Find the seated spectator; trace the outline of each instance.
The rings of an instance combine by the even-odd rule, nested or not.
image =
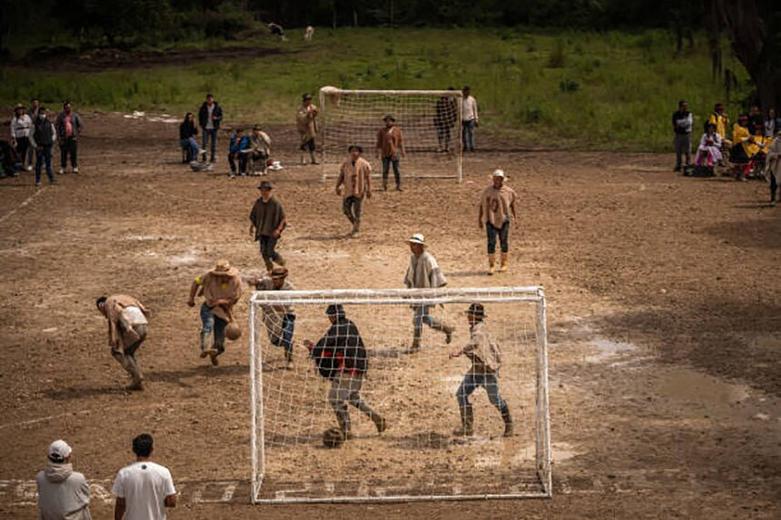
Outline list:
[[[729,127],[729,118],[725,111],[722,103],[715,103],[714,112],[709,117],[708,124],[714,124],[716,128],[716,132],[721,139],[724,148],[729,149],[733,143],[728,138],[727,132]]]
[[[741,114],[738,118],[738,122],[734,124],[733,128],[732,137],[733,146],[731,150],[731,161],[736,164],[743,164],[747,163],[754,152],[753,145],[753,140],[749,128],[749,116],[746,114]]]
[[[228,158],[230,169],[230,177],[233,178],[237,173],[236,161],[238,160],[238,174],[244,177],[247,173],[247,161],[250,148],[250,138],[244,134],[243,128],[236,128],[231,134],[229,144],[229,151]]]
[[[180,136],[180,144],[185,153],[184,163],[188,163],[197,159],[198,158],[199,148],[196,138],[198,131],[195,122],[193,112],[187,112],[179,130]]]
[[[722,140],[720,136],[716,131],[716,124],[708,123],[706,132],[702,135],[695,160],[695,166],[705,166],[711,168],[722,159],[721,147],[722,145]]]
[[[22,169],[22,162],[9,142],[0,139],[0,177],[18,177],[18,171]]]
[[[260,125],[254,125],[252,135],[250,149],[250,156],[253,162],[254,173],[259,171],[263,176],[266,173],[267,161],[270,156],[270,147],[271,141],[269,135],[263,132]]]
[[[770,108],[767,113],[767,117],[764,122],[764,136],[768,138],[773,138],[777,131],[781,130],[778,125],[778,119],[774,108]]]

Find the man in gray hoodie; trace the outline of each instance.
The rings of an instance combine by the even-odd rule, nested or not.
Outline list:
[[[89,509],[90,495],[89,485],[82,473],[74,472],[70,462],[72,449],[64,440],[57,440],[50,445],[48,451],[48,463],[46,468],[38,473],[36,477],[38,497],[39,520],[92,520]]]

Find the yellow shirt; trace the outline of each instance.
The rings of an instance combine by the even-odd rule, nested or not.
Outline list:
[[[733,124],[733,132],[732,137],[734,147],[741,144],[748,158],[753,156],[756,151],[757,147],[748,141],[751,137],[748,128],[744,127],[737,123]]]
[[[716,125],[716,131],[722,138],[722,139],[726,138],[726,134],[729,120],[727,114],[720,114],[714,113],[710,115],[708,122],[712,124]]]

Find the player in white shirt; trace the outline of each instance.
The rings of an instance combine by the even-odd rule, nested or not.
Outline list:
[[[169,470],[165,467],[149,460],[153,450],[153,437],[148,434],[141,434],[133,439],[133,451],[137,457],[136,462],[121,469],[118,473],[113,485],[112,492],[116,498],[114,520],[166,520],[166,508],[172,508],[176,506],[177,498],[175,487]]]
[[[462,142],[464,151],[475,152],[474,130],[479,124],[479,118],[476,99],[471,94],[471,90],[469,86],[464,86],[462,92]]]

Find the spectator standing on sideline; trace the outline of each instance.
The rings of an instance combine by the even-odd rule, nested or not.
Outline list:
[[[197,160],[199,149],[196,138],[198,131],[194,119],[194,114],[191,112],[187,112],[184,119],[179,128],[180,140],[180,144],[183,150],[185,150],[185,157],[182,163],[188,163],[192,161]]]
[[[145,433],[137,436],[132,442],[132,449],[137,461],[125,467],[118,472],[113,485],[112,492],[116,498],[114,514],[114,520],[166,520],[166,508],[175,508],[177,501],[177,495],[170,471],[165,467],[150,460],[153,450],[153,439],[151,435]]]
[[[315,140],[317,133],[317,118],[319,111],[317,107],[312,103],[312,96],[308,93],[302,95],[302,105],[297,109],[296,117],[297,129],[299,133],[301,142],[300,146],[301,154],[301,164],[305,164],[305,158],[304,153],[308,151],[309,153],[311,164],[317,164],[315,153],[316,149],[316,144]]]
[[[463,150],[474,152],[475,148],[474,129],[479,126],[479,120],[478,109],[476,100],[471,94],[471,88],[468,86],[464,86],[462,92],[463,96],[462,101],[462,136]]]
[[[40,106],[40,101],[37,99],[32,99],[30,105],[29,115],[34,125],[38,118]],[[31,144],[28,150],[27,164],[32,165],[35,159],[35,150]]]
[[[378,131],[376,144],[377,154],[377,158],[381,160],[382,164],[382,170],[383,190],[387,191],[388,174],[391,164],[393,168],[396,186],[396,191],[402,191],[399,165],[400,157],[406,157],[402,131],[395,123],[395,119],[392,115],[388,114],[383,119],[385,126]]]
[[[769,108],[767,114],[767,116],[764,122],[764,136],[767,138],[773,138],[777,131],[781,130],[777,125],[777,120],[776,113],[774,108]]]
[[[73,174],[79,174],[77,151],[78,136],[82,130],[83,126],[80,116],[72,110],[71,101],[66,101],[63,105],[63,110],[57,117],[55,123],[61,154],[59,174],[64,174],[66,170],[68,156],[70,160]]]
[[[25,106],[19,103],[15,108],[13,117],[10,124],[11,142],[11,146],[15,148],[17,154],[20,160],[27,171],[32,171],[31,160],[29,163],[27,160],[28,149],[30,148],[30,135],[33,131],[33,121],[31,117],[25,113]]]
[[[53,174],[51,163],[52,159],[52,149],[57,137],[56,131],[54,126],[48,118],[46,107],[41,106],[38,110],[38,117],[34,122],[34,127],[31,144],[36,152],[35,179],[35,186],[40,188],[41,182],[41,169],[44,164],[46,168],[46,173],[49,180],[50,184],[56,184]]]
[[[72,449],[64,440],[56,440],[48,447],[48,462],[46,468],[38,473],[36,477],[38,496],[38,520],[91,520],[91,515],[89,510],[90,494],[90,486],[82,473],[74,472],[71,462]]]
[[[371,167],[368,161],[360,157],[363,151],[360,145],[350,145],[348,149],[349,157],[342,163],[335,190],[337,195],[343,196],[342,210],[352,225],[351,237],[356,238],[359,233],[362,210],[362,205],[364,198],[371,198]]]
[[[691,162],[691,135],[693,127],[693,116],[688,109],[688,102],[684,100],[680,100],[678,106],[678,110],[673,113],[672,118],[672,123],[674,134],[674,145],[676,157],[675,172],[681,171],[682,167],[682,157],[685,153],[686,166],[689,166]]]
[[[260,253],[263,259],[267,272],[271,275],[275,262],[281,266],[285,265],[284,259],[275,249],[278,241],[287,224],[284,209],[278,199],[272,195],[272,183],[263,180],[258,187],[261,194],[254,204],[249,217],[251,223],[249,232],[259,244]]]
[[[218,132],[223,116],[222,110],[218,103],[214,100],[214,96],[210,92],[199,109],[199,124],[202,130],[202,149],[205,150],[210,143],[210,162],[215,162],[215,155],[217,136]]]

